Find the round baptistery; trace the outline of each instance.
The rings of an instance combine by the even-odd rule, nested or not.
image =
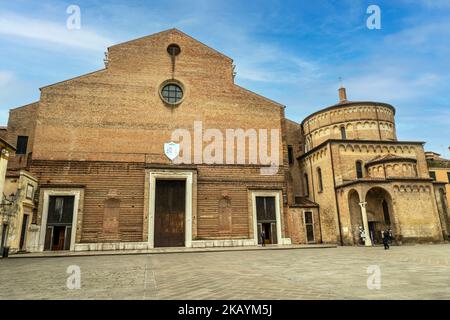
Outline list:
[[[305,152],[317,146],[326,141],[331,139],[342,140],[359,140],[382,141],[396,141],[395,118],[395,108],[390,104],[366,101],[357,102],[353,101],[348,101],[346,98],[345,88],[340,88],[340,95],[341,101],[337,104],[323,109],[308,116],[302,123],[302,127],[305,137]]]

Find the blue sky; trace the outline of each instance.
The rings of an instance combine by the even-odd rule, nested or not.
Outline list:
[[[397,132],[400,140],[427,141],[426,149],[437,151],[450,159],[450,10],[450,0],[428,0],[366,1],[350,0],[328,1],[263,1],[210,0],[118,1],[48,1],[0,0],[0,124],[6,124],[9,109],[38,100],[40,87],[103,68],[103,56],[107,46],[175,27],[233,58],[237,67],[236,83],[288,106],[285,112],[289,118],[299,122],[309,114],[337,102],[338,78],[342,77],[350,100],[374,100],[393,104],[397,110]],[[370,30],[366,27],[367,7],[373,3],[381,8],[382,30]],[[81,8],[81,30],[66,30],[67,7],[74,4]]]

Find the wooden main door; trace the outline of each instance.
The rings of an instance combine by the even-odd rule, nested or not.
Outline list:
[[[157,247],[181,247],[185,246],[185,213],[186,191],[186,180],[156,180],[155,201],[154,246]]]

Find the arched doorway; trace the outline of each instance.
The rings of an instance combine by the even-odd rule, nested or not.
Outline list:
[[[374,244],[381,243],[382,241],[382,232],[387,229],[391,229],[394,230],[394,225],[393,212],[392,199],[388,191],[380,187],[374,187],[367,192],[366,197],[366,208],[368,220],[369,230],[370,236]]]
[[[363,224],[361,212],[361,208],[359,204],[360,202],[360,198],[358,192],[353,189],[349,191],[348,196],[348,201],[349,209],[351,224],[351,231],[353,238],[354,244],[362,244],[360,242],[359,227],[364,225]]]

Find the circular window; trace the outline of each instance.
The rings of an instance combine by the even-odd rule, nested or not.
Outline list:
[[[167,47],[167,52],[172,56],[176,56],[180,54],[181,50],[181,48],[176,44],[172,44]]]
[[[162,87],[161,94],[162,97],[164,101],[170,104],[177,104],[181,102],[183,98],[183,92],[182,88],[178,84],[172,83],[168,83]]]

